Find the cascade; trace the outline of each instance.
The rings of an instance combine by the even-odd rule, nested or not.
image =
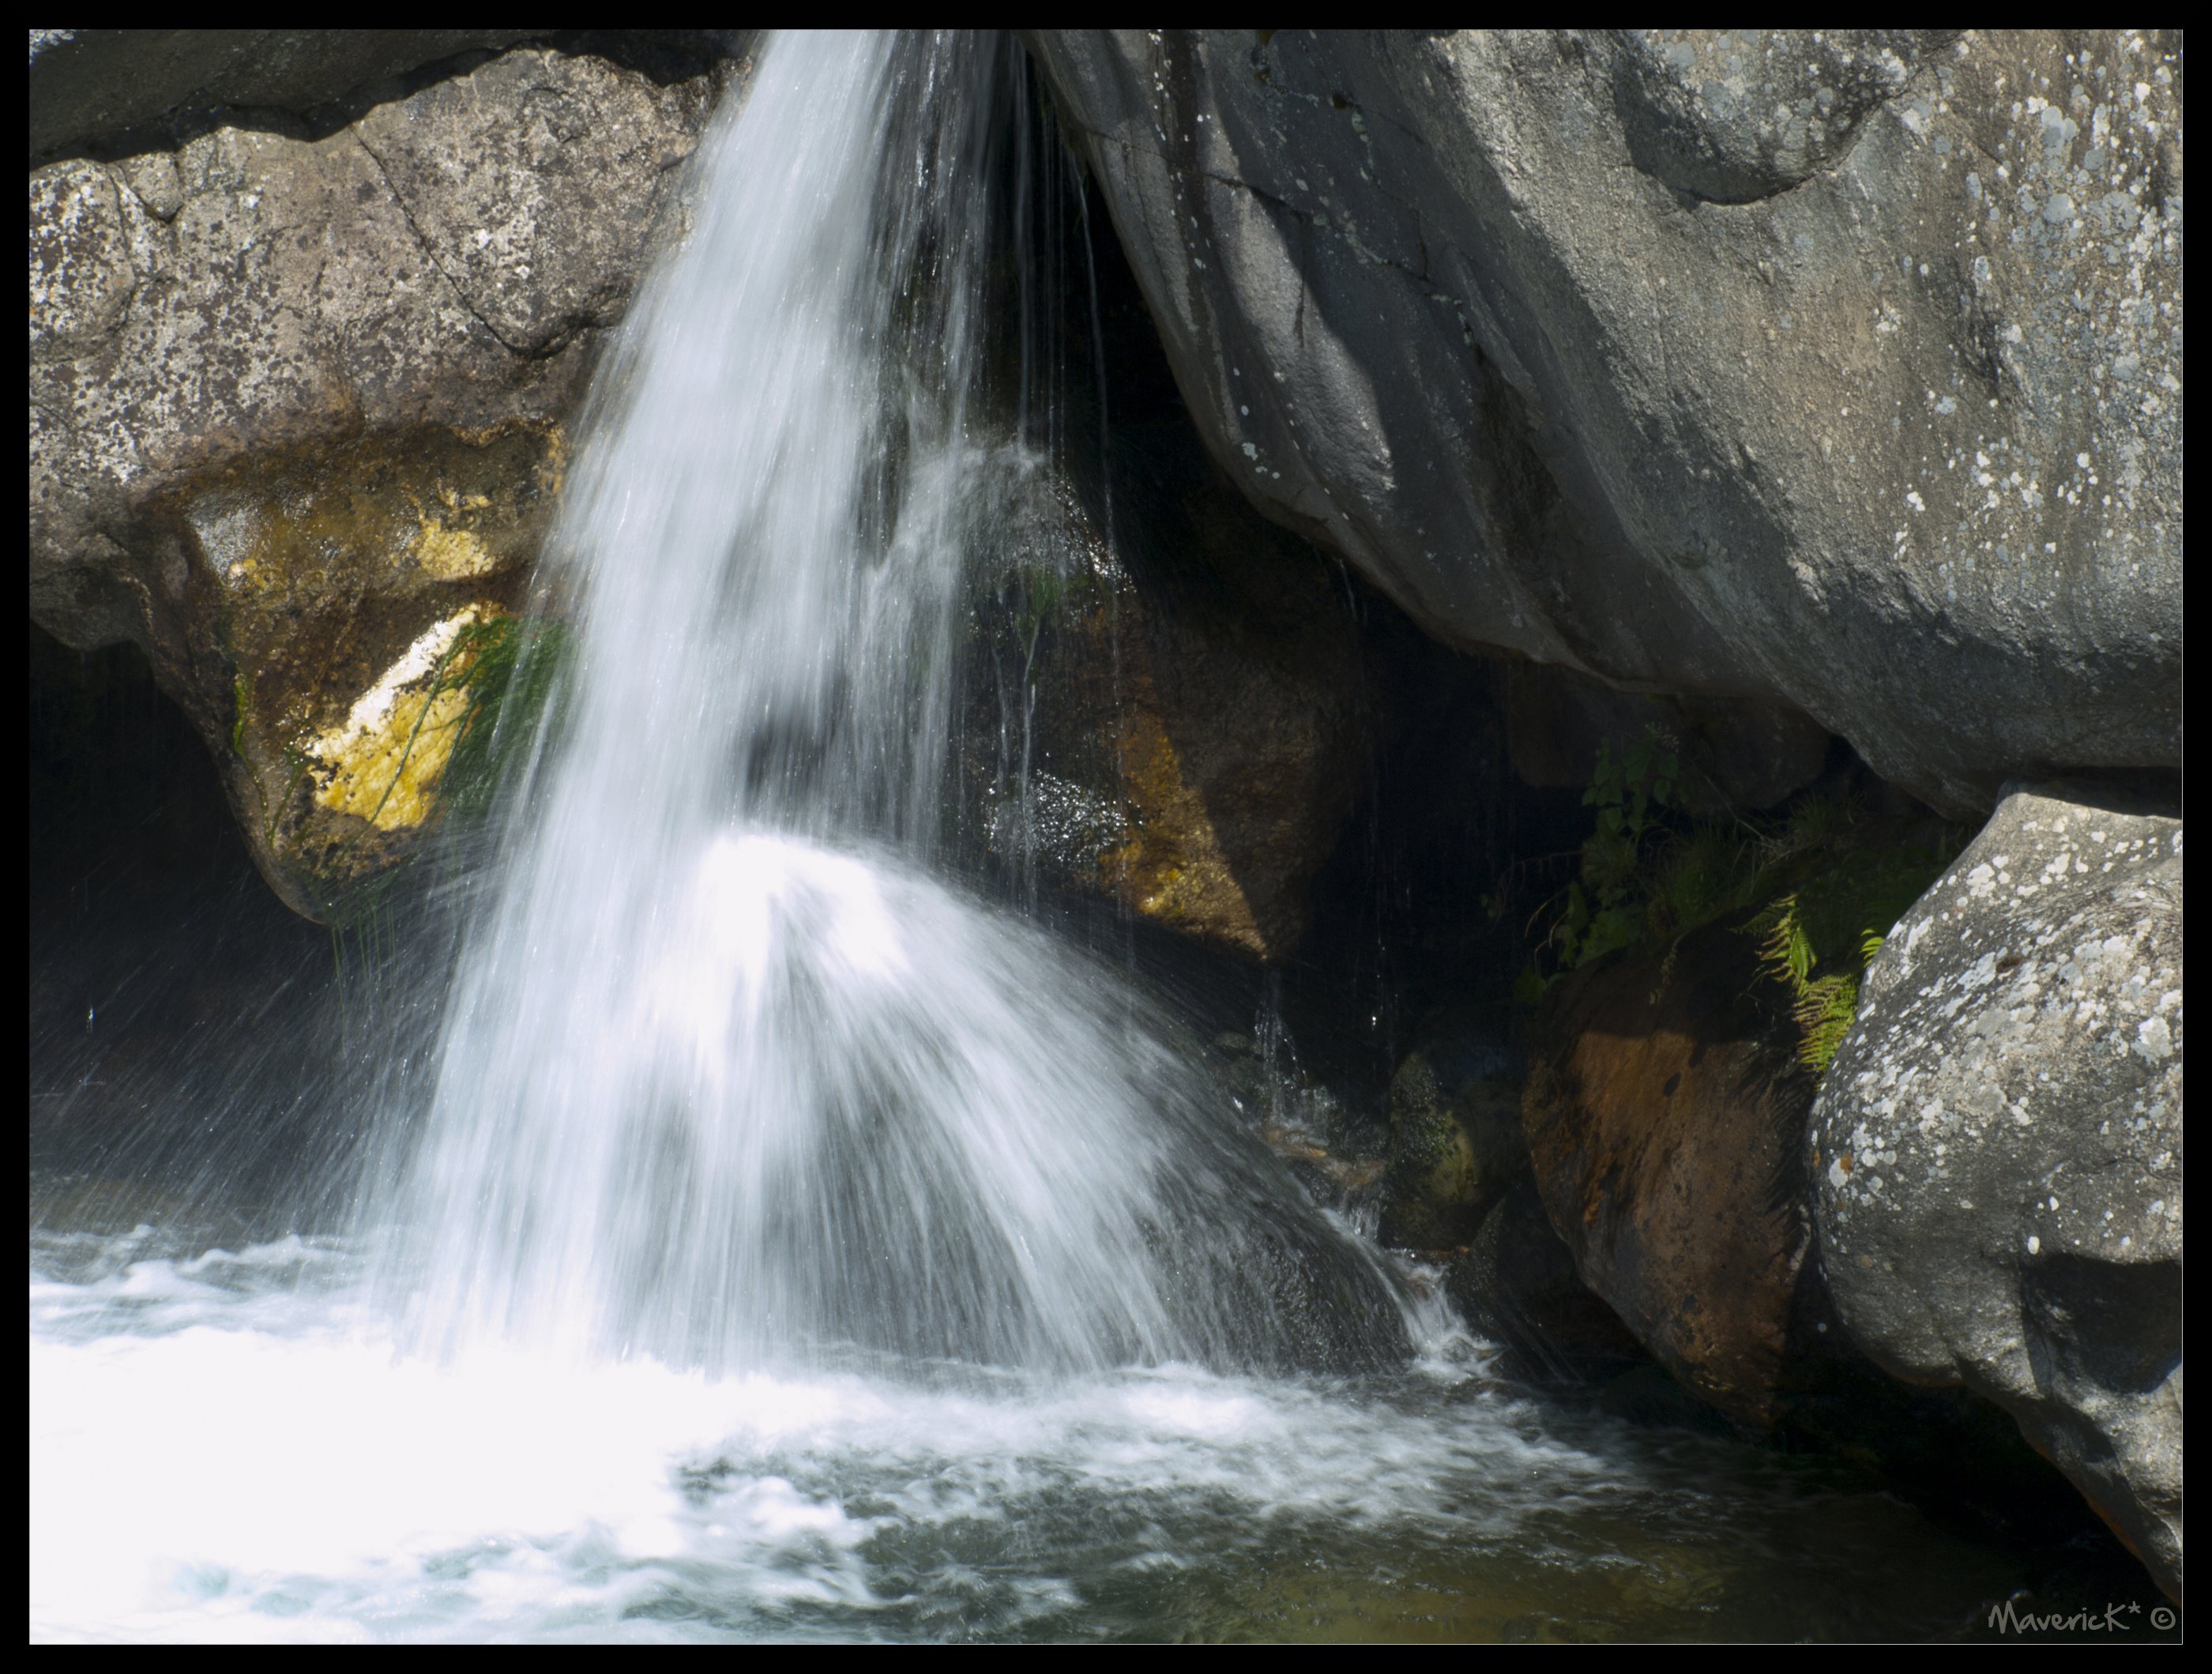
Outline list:
[[[430,1106],[393,1217],[421,1229],[392,1273],[427,1346],[447,1350],[489,1336],[586,1354],[641,1353],[714,1368],[848,1344],[1014,1365],[1080,1367],[1183,1358],[1245,1363],[1311,1352],[1319,1337],[1403,1346],[1403,1320],[1381,1268],[1334,1233],[1164,1042],[1163,1021],[1118,974],[934,875],[968,573],[1030,457],[983,415],[986,269],[1005,234],[988,207],[1010,124],[993,119],[1014,55],[974,40],[799,34],[772,41],[699,157],[694,226],[641,295],[605,368],[541,587],[573,614],[570,681],[506,827],[504,875],[465,945]]]

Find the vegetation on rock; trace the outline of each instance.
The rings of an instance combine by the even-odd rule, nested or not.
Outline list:
[[[1691,820],[1680,808],[1680,763],[1668,740],[1652,727],[1618,754],[1601,743],[1584,803],[1596,809],[1595,829],[1581,847],[1577,878],[1538,908],[1531,924],[1550,918],[1516,988],[1524,1002],[1538,1000],[1560,976],[1624,948],[1668,958],[1687,933],[1732,915],[1747,914],[1741,929],[1759,939],[1760,970],[1789,992],[1800,1037],[1799,1062],[1817,1075],[1831,1062],[1856,1011],[1862,975],[1888,932],[1960,849],[1965,835],[1954,826],[1876,813],[1856,796],[1812,793],[1779,816],[1737,815],[1724,820]],[[1504,888],[1490,898],[1494,914],[1504,911]]]

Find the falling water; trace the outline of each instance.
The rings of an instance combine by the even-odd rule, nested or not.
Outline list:
[[[980,410],[991,179],[1007,125],[991,119],[1008,57],[967,39],[922,43],[879,36],[791,36],[766,50],[750,94],[705,145],[691,235],[638,300],[614,357],[549,563],[548,589],[573,600],[577,665],[559,734],[514,814],[511,866],[465,956],[405,1218],[433,1232],[404,1275],[428,1342],[448,1348],[488,1337],[719,1366],[841,1342],[1027,1366],[1281,1357],[1316,1330],[1403,1342],[1387,1287],[1212,1110],[1139,998],[1108,971],[933,878],[969,574],[1023,454],[990,441]],[[1329,1295],[1326,1324],[1297,1305],[1319,1283]]]

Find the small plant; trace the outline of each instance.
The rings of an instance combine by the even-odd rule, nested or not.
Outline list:
[[[509,766],[534,746],[539,726],[550,713],[571,661],[571,638],[566,626],[550,618],[502,616],[469,624],[458,633],[438,667],[429,699],[453,691],[465,693],[469,707],[440,781],[440,795],[447,811],[467,818],[485,813]]]
[[[1855,1017],[1863,975],[1893,926],[1942,871],[1948,855],[1918,845],[1859,848],[1836,855],[1800,886],[1773,899],[1745,926],[1746,933],[1760,937],[1759,965],[1792,995],[1792,1014],[1800,1031],[1799,1061],[1817,1075],[1832,1062]]]
[[[1595,830],[1581,848],[1581,875],[1564,892],[1564,907],[1539,947],[1556,949],[1558,965],[1551,977],[1544,977],[1533,964],[1516,989],[1522,998],[1533,998],[1560,974],[1637,940],[1644,925],[1638,890],[1650,842],[1665,831],[1664,812],[1672,801],[1679,778],[1679,761],[1654,728],[1647,728],[1642,739],[1615,758],[1609,740],[1601,744],[1592,782],[1582,800],[1597,809]]]
[[[1759,939],[1759,966],[1790,994],[1801,1062],[1818,1074],[1832,1062],[1855,1017],[1863,974],[1889,931],[1962,845],[1964,834],[1947,828],[1934,846],[1907,842],[1900,822],[1874,819],[1851,798],[1806,796],[1780,819],[1689,821],[1674,803],[1677,758],[1654,728],[1639,741],[1616,757],[1602,746],[1583,802],[1596,808],[1595,828],[1579,850],[1579,875],[1547,904],[1557,912],[1516,987],[1516,998],[1533,1002],[1565,973],[1621,948],[1638,948],[1670,960],[1680,937],[1704,925],[1748,911],[1743,930]],[[1503,888],[1485,902],[1495,917],[1504,904]]]

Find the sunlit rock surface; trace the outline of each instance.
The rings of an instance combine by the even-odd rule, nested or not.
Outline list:
[[[1811,1156],[1821,1257],[1844,1322],[1869,1354],[1897,1375],[1920,1382],[1966,1384],[2010,1411],[2178,1598],[2182,1583],[2182,822],[2112,804],[2076,788],[2042,787],[2009,794],[1982,833],[1893,932],[1869,972],[1857,1021],[1827,1074],[1814,1117]]]
[[[319,138],[275,113],[111,163],[70,157],[30,174],[30,570],[33,618],[78,648],[134,639],[211,745],[261,868],[289,903],[313,915],[397,857],[428,819],[436,755],[392,760],[387,785],[331,788],[334,742],[428,632],[464,613],[509,605],[541,540],[565,469],[565,438],[599,337],[619,319],[675,200],[672,186],[726,76],[711,70],[664,82],[592,56],[532,49],[513,52],[357,113]],[[341,753],[368,771],[358,738]]]
[[[1256,504],[1336,550],[1435,635],[1462,648],[1502,647],[1633,690],[1778,701],[1847,739],[1881,774],[1954,813],[1986,807],[2008,773],[2179,767],[2182,626],[2181,81],[2179,38],[2126,32],[1037,32],[1033,39],[1106,198],[1201,432]]]

